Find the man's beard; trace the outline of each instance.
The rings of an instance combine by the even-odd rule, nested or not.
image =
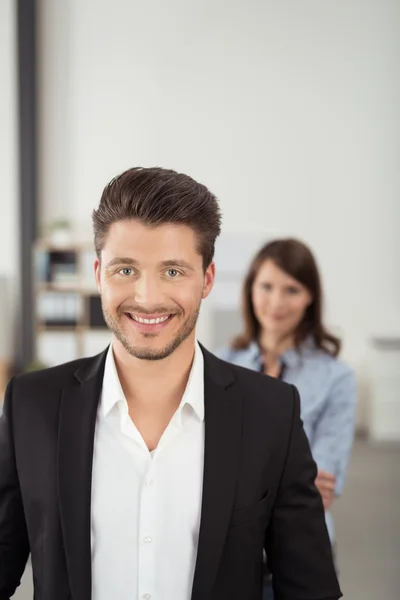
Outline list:
[[[134,312],[138,314],[145,314],[139,310],[135,311],[127,307],[123,310],[119,312],[116,318],[102,305],[103,313],[105,321],[108,327],[128,353],[133,357],[144,360],[163,360],[169,356],[188,338],[195,328],[198,318],[200,310],[200,303],[196,310],[189,315],[180,328],[173,339],[161,349],[154,349],[132,344],[120,326],[120,320],[125,312]],[[160,334],[150,333],[142,334],[144,338],[154,338]],[[169,310],[162,310],[160,314],[168,314]],[[180,314],[173,313],[177,316]]]

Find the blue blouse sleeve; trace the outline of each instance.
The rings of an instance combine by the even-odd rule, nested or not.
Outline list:
[[[342,493],[346,477],[347,468],[355,432],[356,412],[356,385],[354,373],[351,369],[346,369],[333,382],[326,402],[314,429],[313,434],[312,452],[319,469],[328,471],[336,475],[336,485],[335,494],[339,495]]]

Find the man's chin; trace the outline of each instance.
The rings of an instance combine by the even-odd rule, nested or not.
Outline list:
[[[149,361],[156,361],[163,360],[167,358],[175,351],[176,347],[170,347],[170,346],[159,348],[161,347],[141,346],[136,346],[130,346],[130,348],[126,348],[131,355],[136,358],[140,360]]]
[[[147,361],[157,361],[166,359],[180,346],[183,340],[178,337],[173,339],[168,343],[161,343],[161,340],[157,339],[161,335],[148,333],[141,336],[143,338],[139,341],[137,340],[131,340],[127,337],[123,336],[117,336],[117,338],[128,354],[137,359]]]

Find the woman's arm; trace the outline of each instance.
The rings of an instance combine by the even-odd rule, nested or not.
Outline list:
[[[314,429],[311,447],[314,459],[318,466],[319,472],[331,473],[336,478],[334,486],[334,492],[336,496],[341,494],[344,486],[349,458],[355,432],[356,410],[356,384],[353,370],[345,369],[333,382],[326,402]]]

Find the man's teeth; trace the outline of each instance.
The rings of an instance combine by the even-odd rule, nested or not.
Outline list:
[[[162,317],[153,319],[146,319],[130,314],[131,318],[136,321],[145,324],[157,324],[166,321],[169,317],[169,315],[167,316]]]

